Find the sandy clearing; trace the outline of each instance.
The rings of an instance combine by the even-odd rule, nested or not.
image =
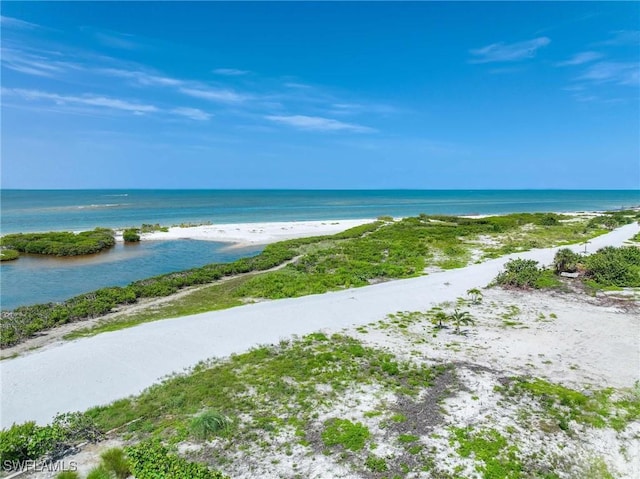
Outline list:
[[[469,288],[484,286],[494,278],[508,259],[516,257],[533,259],[550,264],[557,247],[520,253],[479,264],[422,277],[379,284],[361,288],[291,299],[259,303],[231,309],[143,324],[137,327],[74,341],[0,363],[0,377],[2,381],[0,427],[6,427],[14,423],[32,419],[45,424],[58,412],[81,410],[139,392],[168,374],[186,369],[206,358],[221,357],[244,351],[258,344],[272,343],[295,334],[306,334],[317,330],[338,331],[345,327],[377,321],[394,312],[424,310],[436,304],[463,296]],[[619,245],[639,231],[638,224],[631,224],[592,240],[588,246],[590,252],[607,245]],[[585,246],[577,245],[572,248],[581,252]]]
[[[142,240],[174,240],[183,239],[202,240],[235,243],[237,247],[260,244],[265,244],[290,239],[313,236],[335,234],[354,227],[373,222],[376,219],[356,219],[352,220],[336,220],[250,223],[204,225],[189,227],[171,227],[168,232],[160,232],[146,233],[141,235]]]

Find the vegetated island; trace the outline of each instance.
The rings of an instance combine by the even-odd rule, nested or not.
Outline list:
[[[640,286],[640,249],[633,245],[604,248],[586,256],[568,248],[557,251],[549,268],[531,260],[509,260],[489,288],[471,288],[454,301],[438,303],[425,310],[400,311],[370,323],[340,331],[322,331],[217,360],[204,361],[185,374],[176,375],[137,395],[79,413],[59,415],[50,425],[20,424],[0,432],[0,460],[61,456],[68,445],[86,441],[96,443],[64,459],[82,463],[82,474],[57,477],[213,478],[340,477],[376,478],[393,477],[483,478],[488,479],[634,478],[639,466],[640,391],[635,364],[637,350],[638,302],[630,288]],[[594,285],[603,288],[594,296]]]
[[[63,302],[20,307],[0,314],[0,346],[6,348],[26,340],[34,335],[61,325],[99,318],[121,308],[146,300],[170,297],[181,290],[195,286],[210,285],[165,308],[117,318],[82,331],[70,333],[70,337],[127,327],[146,321],[231,307],[262,299],[275,299],[321,293],[395,279],[412,277],[443,269],[459,268],[471,263],[529,249],[580,242],[604,233],[618,225],[627,224],[639,218],[640,211],[625,210],[596,215],[575,216],[549,213],[522,213],[478,218],[421,215],[395,221],[390,217],[384,217],[334,235],[299,238],[270,244],[258,255],[225,264],[213,264],[138,281],[124,287],[109,287],[74,297]]]
[[[8,261],[18,259],[20,253],[66,257],[96,254],[111,248],[116,244],[116,232],[108,228],[95,228],[94,230],[78,232],[59,231],[36,233],[12,233],[0,237],[0,261]],[[127,228],[122,231],[122,238],[125,243],[134,243],[140,241],[140,234],[147,234],[155,232],[167,232],[169,228],[154,224],[144,224],[139,228]]]

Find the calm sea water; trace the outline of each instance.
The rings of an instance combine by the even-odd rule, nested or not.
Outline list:
[[[515,212],[603,210],[623,208],[640,205],[640,190],[594,191],[412,191],[408,190],[392,191],[276,191],[136,190],[1,190],[1,233],[64,230],[88,230],[99,226],[117,228],[158,223],[168,226],[185,223],[224,223],[371,218],[383,215],[407,216],[420,214],[495,214]],[[17,261],[0,265],[0,304],[4,310],[21,305],[63,300],[72,296],[106,286],[123,285],[135,280],[215,262],[231,261],[239,257],[258,253],[259,249],[231,250],[219,242],[183,241],[146,242],[129,246],[119,245],[110,251],[87,258],[64,259],[23,256]]]

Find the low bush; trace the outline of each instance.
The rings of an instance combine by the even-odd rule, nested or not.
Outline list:
[[[15,260],[19,258],[19,253],[17,250],[11,249],[1,249],[0,252],[0,261],[10,261]]]
[[[125,229],[123,232],[123,241],[127,243],[138,242],[140,241],[140,237],[137,229]]]
[[[69,470],[67,471],[63,471],[56,475],[56,479],[80,479],[80,475],[77,471],[73,471]],[[94,479],[98,479],[96,478],[91,478]],[[89,475],[88,478],[89,479]]]
[[[35,460],[45,457],[56,459],[72,446],[82,441],[97,442],[102,436],[101,432],[88,416],[78,413],[69,413],[56,416],[51,424],[44,426],[38,426],[32,421],[21,424],[15,424],[7,429],[0,430],[0,464],[18,464],[23,461],[30,460]]]
[[[517,259],[512,259],[505,264],[504,269],[496,278],[496,283],[502,286],[520,288],[535,288],[537,283],[543,271],[538,266],[538,262],[533,260]]]
[[[60,256],[73,256],[97,253],[114,246],[115,242],[112,229],[97,228],[91,231],[86,231],[78,233],[68,232],[28,233],[9,234],[2,237],[0,243],[3,247],[26,253]]]
[[[209,470],[205,465],[191,462],[173,453],[166,447],[157,441],[147,441],[126,448],[126,453],[129,458],[131,466],[131,472],[136,479],[183,479],[187,478],[192,479],[228,479],[221,472]]]
[[[342,445],[346,450],[357,451],[363,449],[366,441],[369,437],[370,433],[367,427],[361,423],[353,423],[346,419],[335,418],[328,420],[325,424],[325,429],[322,434],[322,440],[326,446]]]
[[[590,255],[584,259],[585,276],[604,286],[631,287],[636,287],[640,286],[640,248],[632,246],[618,248],[612,247],[605,247]]]

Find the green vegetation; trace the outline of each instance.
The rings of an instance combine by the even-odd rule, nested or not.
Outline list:
[[[89,472],[86,479],[113,479],[112,475],[104,466],[100,465],[99,466],[92,468]]]
[[[476,461],[480,461],[481,465],[477,466],[476,470],[481,473],[483,478],[492,479],[514,479],[522,477],[522,465],[518,457],[519,451],[517,447],[508,443],[507,439],[494,429],[474,431],[470,428],[452,428],[453,435],[452,442],[457,443],[457,450],[461,457],[473,457]]]
[[[474,319],[468,311],[461,311],[456,308],[453,313],[449,315],[449,319],[455,324],[455,334],[461,334],[460,326],[465,325],[471,325],[475,324]]]
[[[140,231],[137,229],[134,228],[130,229],[125,229],[123,232],[123,239],[125,243],[129,243],[138,242],[140,241],[140,237],[138,233]]]
[[[229,418],[215,411],[211,410],[202,413],[193,418],[190,424],[190,431],[195,437],[201,440],[207,440],[216,434],[228,431],[231,424]]]
[[[29,460],[35,460],[45,456],[56,459],[70,447],[80,442],[87,441],[94,442],[101,438],[101,433],[90,418],[79,413],[58,415],[51,424],[44,426],[38,426],[33,421],[20,424],[15,424],[8,428],[0,431],[0,463],[7,461],[12,463]]]
[[[605,286],[630,287],[640,287],[640,248],[632,246],[618,248],[610,247],[605,247],[590,255],[584,259],[585,276],[593,280],[600,285]]]
[[[578,269],[578,265],[582,257],[579,253],[575,253],[571,250],[567,248],[562,248],[555,254],[554,259],[554,267],[556,274],[560,274],[562,272],[568,272],[573,273]]]
[[[0,261],[10,261],[15,260],[19,258],[19,253],[17,250],[11,249],[2,248],[1,250],[0,248]]]
[[[67,470],[69,471],[63,471],[59,473],[56,475],[56,479],[80,479],[80,475],[75,471]]]
[[[137,230],[141,233],[149,233],[158,231],[163,232],[168,232],[169,228],[165,226],[161,226],[161,225],[157,223],[155,224],[142,224],[142,226],[138,229]]]
[[[501,286],[506,287],[521,288],[519,289],[534,288],[538,289],[545,288],[553,288],[561,285],[560,281],[554,276],[552,271],[538,267],[538,262],[533,260],[518,259],[514,259],[509,261],[505,264],[504,269],[495,279],[495,283]]]
[[[483,298],[483,295],[481,291],[477,288],[472,288],[467,291],[467,295],[470,297],[472,304],[477,305],[481,303]]]
[[[322,439],[325,445],[329,447],[337,445],[341,445],[345,450],[358,451],[362,449],[370,435],[368,428],[361,423],[353,423],[346,419],[332,418],[325,423],[325,428],[322,434]]]
[[[192,479],[224,479],[227,477],[216,471],[212,471],[204,465],[189,461],[175,454],[171,453],[169,449],[156,441],[146,441],[126,448],[126,452],[131,466],[131,471],[136,479],[183,479],[187,478]]]
[[[116,479],[125,479],[130,476],[131,472],[129,462],[124,451],[120,448],[111,448],[101,454],[101,466],[114,475]]]
[[[33,233],[25,234],[21,233],[4,235],[0,240],[0,246],[11,249],[24,253],[38,254],[60,256],[72,256],[93,254],[115,246],[115,241],[112,230],[97,227],[95,230],[78,233],[66,232]]]
[[[0,347],[15,345],[38,332],[63,324],[101,316],[120,306],[135,303],[142,298],[156,298],[168,296],[183,288],[212,283],[223,278],[261,272],[292,262],[278,270],[250,276],[226,286],[211,289],[214,300],[195,292],[191,298],[172,303],[157,311],[146,312],[113,325],[100,325],[97,329],[74,334],[94,334],[101,331],[118,329],[151,320],[235,306],[259,298],[274,299],[300,296],[423,274],[425,267],[433,264],[444,268],[465,266],[471,257],[471,251],[480,249],[487,256],[562,243],[576,242],[606,232],[595,222],[584,220],[571,220],[561,215],[552,216],[555,221],[547,214],[523,213],[485,218],[467,218],[423,215],[398,221],[378,221],[351,229],[336,235],[296,239],[268,245],[259,255],[226,264],[215,264],[138,281],[124,287],[105,288],[61,302],[21,307],[11,311],[2,311],[0,318]],[[547,287],[557,283],[551,274],[543,273],[536,287]],[[480,237],[488,237],[503,246],[489,248],[478,243]],[[630,221],[628,214],[611,215],[615,221]],[[143,225],[141,231],[157,229],[160,225]]]
[[[547,417],[553,418],[560,430],[569,431],[571,421],[597,428],[611,427],[619,431],[624,429],[630,422],[640,420],[640,387],[637,383],[635,388],[615,397],[613,389],[607,389],[592,391],[587,394],[537,378],[515,378],[504,388],[504,393],[509,396],[525,394],[537,399],[540,403]]]

